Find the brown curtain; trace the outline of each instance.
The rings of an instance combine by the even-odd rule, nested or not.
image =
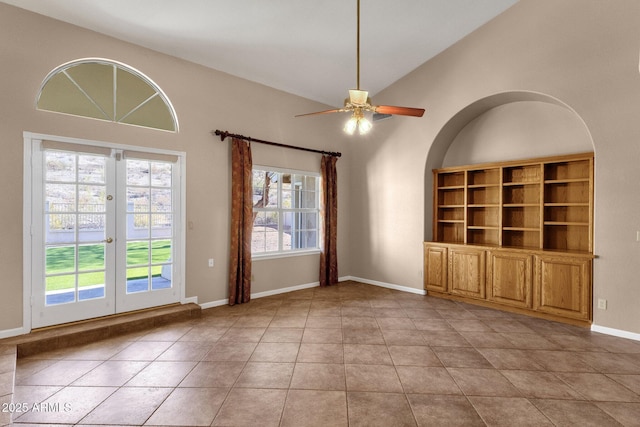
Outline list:
[[[329,286],[338,282],[337,243],[337,176],[336,167],[337,157],[333,156],[323,155],[321,162],[322,186],[320,210],[322,218],[321,222],[322,226],[321,232],[323,245],[320,257],[320,286]]]
[[[250,144],[244,140],[233,138],[232,143],[232,182],[231,195],[232,199],[231,208],[230,253],[229,284],[229,306],[250,301],[251,287],[251,240],[253,224],[252,179],[252,158]]]

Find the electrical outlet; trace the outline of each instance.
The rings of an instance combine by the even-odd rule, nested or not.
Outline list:
[[[214,267],[214,259],[212,258],[211,257],[208,261],[208,265],[210,268]]]
[[[605,299],[598,299],[598,309],[606,310],[607,308],[607,300]]]
[[[637,231],[636,237],[636,241],[639,242],[640,242],[640,231]]]

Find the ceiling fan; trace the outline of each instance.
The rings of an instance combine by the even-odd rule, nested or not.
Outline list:
[[[360,90],[360,0],[357,0],[357,76],[356,81],[357,85],[356,89],[349,89],[349,97],[344,100],[344,106],[340,108],[316,112],[297,115],[294,117],[301,117],[314,115],[344,112],[349,112],[353,114],[345,125],[344,131],[349,134],[353,134],[357,128],[361,135],[366,133],[371,129],[372,125],[370,121],[364,117],[364,112],[372,112],[376,115],[387,117],[391,115],[400,115],[418,117],[422,117],[426,109],[395,106],[378,105],[378,106],[372,104],[367,91]]]

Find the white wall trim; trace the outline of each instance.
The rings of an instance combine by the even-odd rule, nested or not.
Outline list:
[[[637,341],[640,341],[640,334],[608,327],[592,324],[591,327],[591,331],[613,336],[629,339]]]
[[[424,289],[420,289],[383,282],[357,277],[350,276],[344,280],[351,280],[363,283],[395,290],[421,295],[425,295],[427,294]]]

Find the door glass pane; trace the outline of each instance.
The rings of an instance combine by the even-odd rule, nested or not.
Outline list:
[[[46,277],[45,297],[46,305],[51,305],[74,302],[75,301],[76,279],[76,274],[71,274],[69,275],[64,275],[50,276]]]
[[[78,300],[84,300],[102,298],[105,296],[105,275],[104,271],[95,272],[80,274],[78,276]]]
[[[127,164],[127,292],[131,293],[170,288],[172,287],[173,218],[172,163],[145,161],[130,159]]]
[[[84,155],[80,155],[78,161],[78,181],[85,183],[98,183],[103,184],[105,183],[106,171],[104,157],[100,156]]]
[[[105,275],[105,250],[104,246],[106,213],[106,157],[70,152],[46,151],[45,156],[45,237],[47,245],[45,249],[46,305],[52,305],[104,297]]]
[[[144,292],[150,290],[149,283],[149,267],[140,267],[136,268],[127,268],[127,293],[131,293]]]

